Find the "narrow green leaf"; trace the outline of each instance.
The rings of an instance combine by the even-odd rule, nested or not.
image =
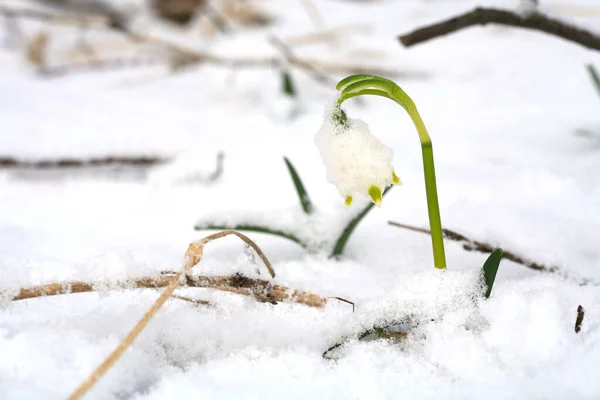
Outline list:
[[[286,232],[273,229],[264,226],[252,225],[241,224],[233,225],[214,225],[208,224],[206,225],[197,225],[193,228],[196,230],[234,230],[247,231],[270,234],[284,238],[294,242],[298,244],[304,248],[306,248],[309,246],[293,234]]]
[[[499,248],[492,252],[485,262],[482,268],[483,270],[483,277],[485,288],[485,297],[488,298],[490,297],[491,293],[499,266],[501,260],[503,256],[503,250]]]
[[[287,95],[292,98],[296,98],[297,96],[297,91],[292,78],[289,70],[285,68],[282,68],[281,72],[282,82],[282,91]]]
[[[600,76],[597,71],[595,67],[591,64],[587,64],[586,67],[591,78],[595,88],[599,96],[600,96]]]
[[[298,195],[299,200],[303,209],[306,214],[310,214],[313,212],[314,208],[309,196],[295,168],[291,162],[287,157],[284,157],[284,160],[287,166],[289,172],[292,179]]]
[[[371,203],[365,207],[357,216],[352,219],[344,229],[342,233],[336,242],[335,246],[330,255],[330,257],[336,257],[340,256],[343,252],[346,244],[351,235],[356,227],[375,205],[374,203]],[[382,197],[386,195],[393,186],[389,186],[383,193]]]

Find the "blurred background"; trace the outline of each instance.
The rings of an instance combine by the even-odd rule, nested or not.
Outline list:
[[[282,157],[292,160],[315,202],[326,212],[343,211],[339,195],[328,182],[312,138],[322,123],[324,109],[336,96],[335,84],[345,76],[357,73],[377,74],[396,81],[414,98],[430,131],[435,148],[442,218],[449,227],[459,228],[479,238],[508,246],[549,264],[571,265],[574,270],[587,271],[600,260],[595,234],[598,221],[599,119],[600,99],[587,67],[600,64],[597,52],[547,34],[500,25],[472,27],[406,49],[397,36],[485,5],[522,15],[524,5],[511,0],[121,0],[4,0],[0,6],[0,241],[3,263],[41,276],[67,270],[74,274],[95,257],[133,258],[152,267],[179,262],[184,245],[199,235],[193,225],[214,215],[254,214],[276,219],[299,206]],[[361,98],[346,103],[351,116],[366,119],[375,135],[395,150],[394,165],[405,185],[389,195],[391,205],[372,214],[347,250],[358,261],[376,258],[386,268],[397,268],[396,250],[384,240],[412,249],[402,255],[405,268],[418,269],[429,260],[427,237],[405,235],[394,229],[379,233],[388,219],[427,226],[419,146],[411,122],[396,105],[382,98]],[[541,1],[539,11],[587,30],[599,26],[600,8],[594,0]],[[270,253],[284,261],[297,258],[304,250],[276,238],[262,238],[277,243]]]

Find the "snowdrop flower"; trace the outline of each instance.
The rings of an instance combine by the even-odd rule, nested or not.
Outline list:
[[[340,106],[343,102],[357,96],[370,95],[385,97],[395,102],[405,110],[413,122],[421,144],[426,196],[430,227],[435,268],[446,269],[445,251],[436,184],[432,142],[424,123],[412,99],[396,84],[388,79],[374,75],[358,74],[343,78],[336,86],[339,96],[334,106],[327,110],[324,123],[314,139],[321,153],[327,172],[327,177],[330,182],[336,185],[341,194],[346,197],[346,204],[351,205],[353,194],[358,192],[371,198],[376,205],[380,205],[383,195],[383,191],[388,185],[401,183],[392,168],[392,151],[370,133],[367,125],[359,120],[349,119]]]
[[[323,124],[314,138],[323,160],[326,170],[328,181],[334,184],[344,198],[347,206],[351,204],[355,193],[359,193],[370,198],[379,207],[381,203],[383,190],[393,184],[401,184],[395,173],[392,165],[393,151],[370,133],[367,124],[361,120],[347,118],[337,104],[326,109],[325,116]]]

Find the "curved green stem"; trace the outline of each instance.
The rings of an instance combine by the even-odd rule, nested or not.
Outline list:
[[[422,150],[424,174],[433,252],[435,268],[444,269],[446,265],[442,228],[439,207],[432,145],[431,140],[424,123],[413,101],[400,87],[390,80],[372,75],[354,75],[346,78],[338,83],[337,88],[341,93],[337,103],[339,107],[345,100],[362,95],[377,95],[391,99],[403,107],[409,115],[416,128],[421,144]],[[344,118],[346,113],[340,113]]]

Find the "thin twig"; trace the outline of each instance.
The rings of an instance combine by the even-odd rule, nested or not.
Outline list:
[[[61,13],[49,12],[25,8],[9,8],[4,6],[0,6],[0,14],[6,16],[13,18],[23,18],[32,19],[45,22],[60,23],[71,25],[81,25],[103,27],[109,23],[109,19],[106,16],[94,14],[70,13]]]
[[[340,297],[334,296],[330,297],[329,298],[340,300],[338,301],[344,302],[348,304],[352,305],[352,310],[354,314],[355,310],[355,303],[346,299]]]
[[[5,168],[34,169],[46,169],[69,168],[117,166],[152,166],[166,163],[170,159],[153,156],[144,156],[111,156],[85,159],[65,158],[40,160],[36,161],[22,160],[12,157],[4,157],[0,156],[0,169]]]
[[[577,309],[577,316],[574,329],[576,334],[580,332],[584,317],[585,310],[584,309],[580,304]]]
[[[323,83],[334,87],[337,82],[326,74],[308,62],[298,58],[294,53],[291,48],[274,35],[271,35],[268,41],[278,49],[289,64],[293,64],[305,70],[309,76],[318,82]]]
[[[600,35],[537,12],[525,17],[511,11],[491,8],[478,7],[471,11],[443,21],[421,28],[398,37],[403,46],[408,47],[476,25],[497,24],[523,28],[541,31],[581,45],[594,50],[600,50]]]
[[[178,299],[184,301],[193,303],[199,305],[203,305],[208,306],[213,305],[208,301],[202,300],[190,298],[191,297],[177,295],[173,294],[172,296],[171,294],[171,298]]]
[[[462,243],[463,250],[474,251],[485,253],[492,253],[496,247],[490,244],[470,239],[454,231],[447,229],[443,229],[443,234],[444,238],[450,240]],[[559,272],[559,268],[555,266],[549,267],[526,259],[514,253],[505,250],[503,254],[503,258],[525,266],[534,270],[552,273],[555,273]],[[389,221],[388,224],[398,227],[426,234],[430,234],[430,231],[426,229],[397,222]]]

